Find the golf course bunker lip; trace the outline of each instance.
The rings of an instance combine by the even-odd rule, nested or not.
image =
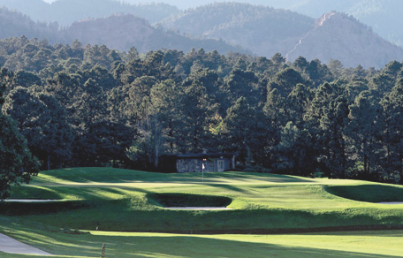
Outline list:
[[[62,200],[54,199],[8,199],[4,201],[7,202],[16,202],[27,203],[44,202],[58,202]]]
[[[168,209],[173,209],[180,210],[178,209],[187,210],[212,210],[227,209],[226,207],[232,203],[232,199],[228,197],[207,195],[192,194],[176,193],[152,193],[147,195],[148,200],[153,204],[157,206],[161,206]]]
[[[174,210],[231,210],[231,208],[223,207],[165,207],[165,209]]]

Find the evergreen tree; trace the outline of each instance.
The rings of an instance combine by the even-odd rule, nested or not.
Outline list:
[[[23,136],[19,133],[14,121],[4,114],[0,113],[0,200],[7,199],[10,195],[11,186],[29,182],[32,176],[37,174],[39,170],[37,161],[31,154],[26,144],[26,141]],[[0,87],[0,109],[4,101],[2,94],[4,87]]]
[[[382,99],[381,103],[383,107],[385,125],[384,134],[384,141],[386,145],[386,168],[389,174],[398,174],[400,179],[400,183],[403,183],[403,79],[399,79],[395,86],[392,89],[391,93],[386,96]]]
[[[347,158],[346,151],[348,146],[346,142],[345,133],[346,127],[348,123],[348,104],[348,93],[343,86],[325,83],[318,88],[310,107],[305,117],[306,123],[305,127],[313,138],[313,147],[315,151],[315,156],[319,163],[319,169],[325,169],[327,174],[332,177],[345,177],[345,172],[347,168]]]
[[[278,145],[276,145],[274,149],[275,155],[275,160],[276,160],[274,169],[281,172],[288,173],[292,173],[296,175],[307,176],[313,172],[314,165],[313,146],[312,137],[306,129],[301,130],[290,121],[286,125],[281,131],[281,139]]]
[[[349,177],[358,177],[368,179],[376,179],[377,175],[370,175],[377,172],[379,162],[382,158],[382,146],[379,141],[382,130],[382,121],[380,121],[380,113],[381,107],[370,91],[362,91],[359,96],[357,96],[353,104],[348,107],[350,111],[349,116],[350,121],[346,130],[346,134],[352,142],[356,159],[354,159],[355,163],[353,169],[349,172],[354,174]]]
[[[225,139],[229,142],[226,144],[228,150],[238,152],[239,158],[247,166],[255,165],[259,163],[262,164],[264,155],[264,146],[266,145],[268,137],[267,133],[267,129],[265,125],[265,120],[261,111],[252,109],[248,103],[245,97],[240,97],[233,106],[228,109],[227,114],[224,120],[224,131]]]
[[[72,131],[67,121],[65,110],[59,104],[56,99],[49,95],[43,93],[40,88],[34,86],[29,88],[18,87],[10,92],[6,99],[3,111],[16,121],[19,131],[27,140],[29,149],[44,164],[44,168],[51,169],[51,164],[55,167],[61,167],[71,156],[71,146],[73,139]]]

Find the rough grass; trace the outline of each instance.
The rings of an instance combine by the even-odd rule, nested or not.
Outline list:
[[[199,174],[166,174],[105,168],[78,168],[42,172],[31,184],[13,188],[12,198],[30,198],[59,199],[53,203],[0,203],[0,231],[54,254],[99,257],[102,243],[107,243],[109,254],[113,257],[264,257],[272,256],[281,257],[386,257],[402,253],[402,248],[391,244],[395,238],[389,237],[396,232],[401,237],[402,231],[386,231],[381,234],[373,233],[360,237],[358,243],[344,241],[342,233],[326,233],[306,235],[295,235],[296,232],[365,229],[401,228],[403,224],[403,205],[381,205],[373,202],[400,200],[401,187],[370,183],[362,181],[315,179],[276,175],[234,172],[214,173],[204,173],[204,178]],[[186,206],[216,203],[222,199],[231,200],[221,205],[229,205],[231,210],[213,211],[164,210],[165,199],[182,199]],[[264,234],[259,236],[249,235],[193,235],[197,233],[221,233]],[[124,233],[120,232],[159,232],[184,233],[189,235]],[[281,233],[286,232],[294,235],[264,235],[270,233]],[[0,257],[25,257],[8,255]],[[331,241],[338,243],[331,247]]]

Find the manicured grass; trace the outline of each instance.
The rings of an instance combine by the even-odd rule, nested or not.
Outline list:
[[[300,235],[294,233],[319,230],[401,228],[403,224],[403,205],[383,205],[370,202],[399,200],[403,188],[399,187],[351,180],[311,179],[278,175],[235,172],[214,173],[194,174],[166,174],[106,168],[76,168],[42,172],[31,184],[13,188],[12,198],[39,198],[60,200],[53,203],[0,203],[0,231],[54,254],[99,257],[102,243],[106,243],[108,252],[114,257],[266,257],[274,256],[283,257],[384,257],[403,254],[403,248],[391,244],[395,238],[389,237],[395,234],[402,236],[402,231],[372,232],[357,238],[358,242],[346,236],[357,237],[357,233],[335,233]],[[163,207],[167,200],[182,200],[188,206],[215,204],[228,205],[232,210],[208,211],[168,210]],[[294,235],[194,235],[198,233],[256,233],[265,234],[286,232]],[[192,234],[182,235],[143,233],[124,233],[120,232],[164,232]],[[380,245],[373,245],[377,240]],[[24,257],[20,256],[3,256],[8,257]]]
[[[31,185],[15,188],[12,194],[12,198],[57,198],[63,201],[52,203],[13,204],[0,204],[4,207],[0,213],[9,215],[29,217],[30,220],[57,227],[91,230],[97,227],[103,230],[128,231],[181,232],[212,232],[221,233],[244,232],[248,233],[261,232],[278,232],[282,230],[300,230],[318,228],[344,227],[399,226],[403,224],[403,212],[400,206],[388,206],[345,199],[331,193],[330,189],[358,189],[354,194],[379,198],[378,192],[384,195],[396,195],[402,188],[349,180],[337,180],[309,179],[287,176],[236,172],[216,173],[206,173],[202,181],[200,174],[165,174],[105,168],[78,168],[43,172]],[[216,211],[174,211],[164,209],[159,196],[205,196],[210,199],[222,196],[232,210]],[[187,200],[186,206],[197,206],[200,199],[193,205]]]
[[[188,257],[197,258],[207,257],[214,258],[231,257],[235,258],[274,257],[300,257],[304,258],[339,257],[364,257],[368,258],[401,257],[401,240],[403,236],[403,231],[380,231],[333,233],[274,235],[186,235],[151,233],[130,233],[97,231],[83,232],[77,234],[73,231],[60,230],[56,232],[49,228],[39,230],[34,227],[24,227],[14,224],[14,229],[7,232],[12,236],[56,255],[55,257],[100,257],[102,244],[106,244],[106,257],[117,257],[121,258],[132,257],[178,258]],[[0,254],[1,257],[9,257],[16,258],[31,256]]]

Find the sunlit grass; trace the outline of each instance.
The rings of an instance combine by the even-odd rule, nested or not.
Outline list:
[[[33,204],[6,204],[0,212],[0,231],[54,254],[87,257],[99,257],[102,244],[106,242],[107,252],[112,257],[299,257],[378,257],[397,256],[403,252],[391,235],[403,236],[401,231],[372,232],[368,234],[348,233],[335,233],[300,235],[253,235],[256,232],[277,232],[319,229],[333,230],[340,227],[370,229],[375,227],[398,228],[403,225],[403,205],[382,205],[373,202],[393,200],[403,195],[403,188],[361,181],[317,179],[278,175],[236,172],[204,173],[203,178],[200,173],[188,174],[167,174],[107,168],[78,168],[42,172],[28,185],[13,188],[12,198],[57,199],[59,203]],[[152,196],[156,194],[187,194],[201,196],[223,196],[233,201],[227,206],[232,210],[212,211],[178,211],[168,210]],[[251,235],[193,235],[199,232],[231,233],[235,231]],[[188,235],[144,233],[121,233],[128,232],[180,232]],[[0,257],[25,257],[9,255]]]
[[[69,257],[64,255],[79,257],[100,257],[102,245],[106,245],[106,257],[144,257],[173,258],[192,257],[196,258],[207,257],[215,258],[230,257],[288,257],[309,257],[313,258],[320,257],[369,257],[373,258],[392,257],[401,257],[401,240],[403,236],[403,231],[331,232],[327,233],[272,235],[210,235],[145,233],[90,231],[83,231],[76,233],[62,229],[57,231],[50,228],[43,229],[27,228],[20,225],[14,225],[14,229],[6,231],[14,237],[57,255],[54,257]],[[28,257],[21,255],[2,255],[0,257]]]

